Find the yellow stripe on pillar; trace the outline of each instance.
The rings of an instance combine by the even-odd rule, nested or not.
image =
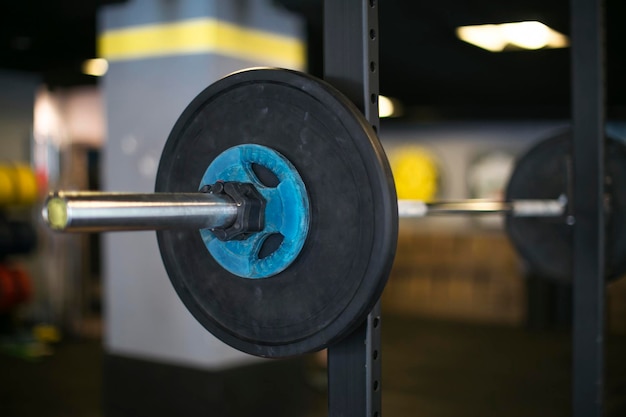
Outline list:
[[[215,53],[242,59],[256,61],[264,64],[299,69],[303,68],[305,63],[305,44],[297,38],[243,27],[211,18],[201,18],[171,23],[146,25],[109,30],[101,34],[98,39],[98,55],[110,61],[132,60],[156,57],[208,53]]]

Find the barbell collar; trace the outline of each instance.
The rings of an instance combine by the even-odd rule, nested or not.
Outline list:
[[[156,230],[180,228],[203,229],[208,228],[227,227],[236,221],[239,206],[227,196],[209,193],[114,193],[92,192],[58,192],[50,195],[45,202],[42,212],[43,219],[51,229],[67,232],[93,232],[143,230]]]

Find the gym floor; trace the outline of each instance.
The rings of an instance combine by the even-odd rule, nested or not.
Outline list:
[[[383,329],[383,413],[389,417],[475,417],[498,416],[570,416],[570,337],[567,331],[530,331],[513,327],[461,324],[391,316],[386,315]],[[101,387],[103,355],[100,340],[87,341],[65,341],[55,347],[53,355],[38,362],[30,362],[4,354],[0,355],[0,415],[4,417],[56,416],[71,417],[102,417]],[[625,416],[626,410],[626,336],[610,336],[607,345],[607,416]],[[324,389],[311,378],[311,396],[314,406],[302,409],[302,417],[327,416]]]

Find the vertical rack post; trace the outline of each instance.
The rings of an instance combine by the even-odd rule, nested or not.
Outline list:
[[[604,346],[605,270],[604,157],[604,123],[605,111],[603,33],[603,0],[571,0],[572,64],[573,172],[573,207],[575,219],[573,261],[573,363],[572,404],[574,417],[599,417],[603,415],[604,389]]]
[[[376,131],[379,127],[378,110],[378,0],[324,0],[324,78],[353,101]],[[328,401],[329,417],[379,417],[381,413],[381,343],[380,302],[378,302],[364,323],[359,326],[357,330],[340,342],[328,348]]]

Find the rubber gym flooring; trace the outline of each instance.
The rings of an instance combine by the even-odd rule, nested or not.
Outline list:
[[[453,323],[384,316],[383,333],[383,415],[389,417],[409,417],[566,416],[570,416],[570,335],[565,331],[530,331],[518,328]],[[38,362],[31,362],[0,353],[0,417],[56,416],[62,417],[102,417],[102,349],[99,341],[65,341],[55,347],[53,355]],[[609,417],[626,416],[626,336],[609,336],[607,346],[606,410]],[[306,367],[310,402],[302,404],[301,417],[321,417],[327,415],[321,375],[323,370],[312,365]],[[221,417],[207,410],[206,416]],[[256,412],[255,417],[264,413]]]

